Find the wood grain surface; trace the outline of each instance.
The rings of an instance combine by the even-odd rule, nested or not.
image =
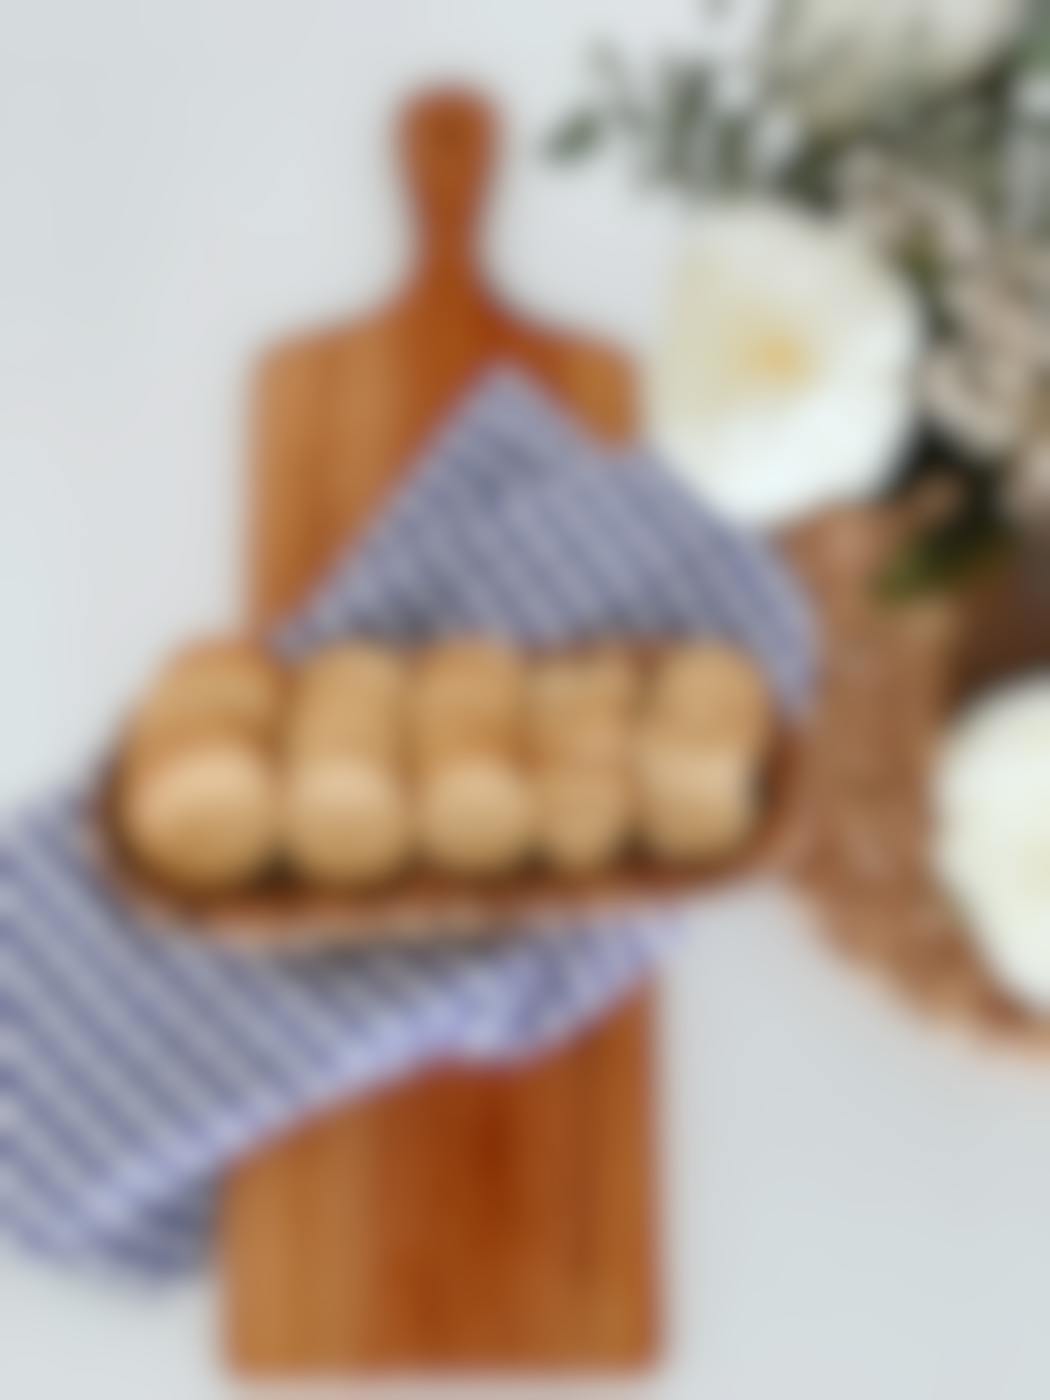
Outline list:
[[[236,1366],[251,1373],[453,1366],[606,1368],[641,1363],[656,1343],[651,1096],[651,1003],[647,993],[559,1054],[511,1073],[444,1070],[331,1113],[243,1163],[225,1192],[222,1239],[228,1347]],[[419,230],[417,265],[402,294],[371,318],[294,339],[270,353],[261,372],[253,479],[252,577],[254,621],[266,623],[300,600],[335,553],[382,503],[415,451],[482,370],[498,360],[519,364],[607,441],[623,440],[633,431],[633,379],[624,358],[601,344],[535,327],[502,306],[477,271],[476,240],[497,135],[492,111],[467,92],[426,94],[403,113],[397,133]]]
[[[892,506],[850,507],[830,512],[796,531],[786,547],[817,604],[827,663],[815,727],[820,739],[809,748],[795,809],[789,872],[822,914],[818,926],[834,950],[875,974],[922,1016],[998,1045],[1046,1054],[1050,1047],[1050,1020],[1012,999],[996,982],[931,864],[930,764],[937,744],[959,710],[976,692],[1050,663],[1050,578],[1044,545],[1001,562],[954,590],[892,605],[878,595],[873,580],[916,526],[914,504],[907,501]]]

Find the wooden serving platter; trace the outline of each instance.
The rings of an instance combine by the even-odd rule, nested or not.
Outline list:
[[[457,878],[420,867],[374,889],[343,890],[312,887],[279,870],[246,889],[218,895],[193,895],[161,882],[139,863],[123,838],[118,812],[118,763],[114,765],[85,817],[84,837],[91,859],[149,927],[252,949],[294,952],[326,947],[432,943],[449,939],[487,938],[543,929],[555,921],[600,913],[623,912],[709,894],[721,886],[761,872],[776,863],[789,831],[802,747],[797,735],[784,727],[778,735],[764,767],[761,818],[737,850],[705,863],[670,865],[656,861],[635,843],[612,868],[573,876],[532,864],[511,876],[484,880]]]
[[[653,1356],[659,1337],[652,1097],[652,1001],[646,992],[554,1056],[510,1071],[445,1069],[344,1108],[254,1155],[234,1173],[225,1190],[221,1246],[229,1355],[241,1370],[255,1374],[443,1367],[611,1368],[637,1365]],[[402,293],[372,317],[295,339],[269,354],[261,375],[253,478],[252,581],[253,622],[264,626],[300,601],[339,548],[366,522],[450,406],[494,363],[510,361],[534,377],[603,440],[622,443],[635,427],[632,377],[625,359],[602,344],[531,325],[494,298],[478,270],[474,241],[494,150],[493,112],[468,93],[427,95],[403,115],[400,140],[421,240],[416,267]]]

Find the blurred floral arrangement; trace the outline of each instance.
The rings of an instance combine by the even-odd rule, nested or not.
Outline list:
[[[546,151],[564,164],[619,146],[643,186],[673,190],[696,215],[694,241],[671,286],[672,323],[647,372],[651,424],[672,452],[691,461],[717,499],[760,524],[782,524],[838,497],[923,487],[932,508],[882,580],[894,596],[958,580],[989,555],[1050,530],[1050,0],[883,0],[875,7],[858,0],[702,0],[695,49],[649,61],[600,44],[590,57],[588,94],[550,133]]]

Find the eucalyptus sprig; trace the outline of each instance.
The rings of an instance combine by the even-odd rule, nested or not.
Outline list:
[[[581,160],[614,143],[626,145],[636,178],[645,184],[670,186],[688,195],[713,187],[739,187],[755,176],[754,116],[734,91],[733,77],[711,55],[668,54],[658,59],[647,73],[609,43],[593,46],[587,60],[588,90],[584,98],[557,123],[544,144],[550,159],[564,163]]]
[[[931,92],[924,76],[935,40],[920,17],[900,45],[900,51],[876,103],[859,118],[836,112],[836,103],[849,102],[857,57],[848,25],[832,27],[824,38],[800,43],[805,0],[782,0],[771,9],[749,52],[730,61],[698,38],[695,47],[645,61],[632,57],[608,41],[594,44],[586,58],[584,95],[556,124],[543,144],[549,159],[568,165],[615,146],[626,148],[633,172],[641,182],[673,188],[687,195],[773,185],[806,201],[824,202],[833,188],[837,165],[858,142],[906,157],[914,165],[969,192],[989,212],[1003,199],[1002,168],[1018,74],[1043,65],[1050,76],[1050,0],[1037,0],[1015,47],[988,71],[953,94]],[[727,9],[708,0],[699,7],[709,21]]]

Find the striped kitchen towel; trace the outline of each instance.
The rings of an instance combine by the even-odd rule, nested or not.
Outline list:
[[[158,1277],[189,1267],[206,1244],[214,1181],[237,1157],[324,1107],[439,1061],[506,1061],[540,1052],[583,1028],[629,993],[680,935],[683,915],[661,911],[509,929],[491,944],[255,956],[143,930],[99,878],[82,850],[82,787],[37,803],[12,818],[0,838],[0,1230],[39,1254]],[[502,370],[478,385],[365,538],[336,565],[305,608],[277,631],[275,645],[291,656],[348,633],[411,639],[470,629],[549,643],[615,633],[710,633],[734,639],[759,657],[783,705],[797,713],[807,702],[815,665],[809,613],[792,580],[766,546],[717,520],[662,467],[639,452],[607,453],[588,440],[533,385]]]

